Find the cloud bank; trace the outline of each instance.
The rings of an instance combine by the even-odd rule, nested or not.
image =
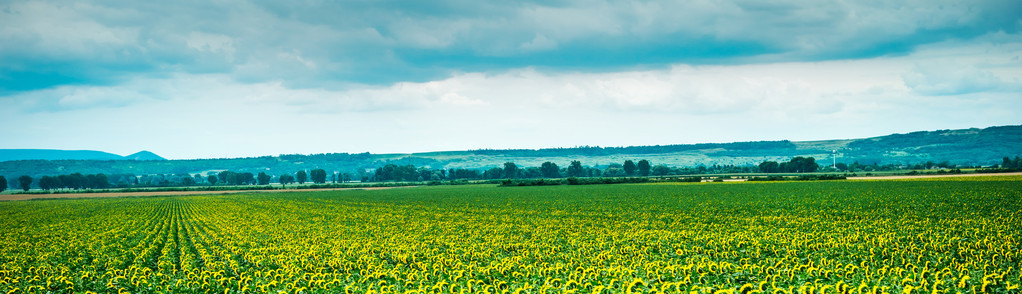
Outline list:
[[[5,140],[0,148],[42,148],[97,149],[127,154],[144,148],[172,158],[247,156],[286,153],[354,152],[403,152],[460,149],[599,145],[608,146],[786,139],[817,139],[880,135],[892,132],[1012,124],[1022,117],[1022,47],[1020,7],[1018,1],[906,1],[897,3],[792,1],[763,2],[751,1],[680,2],[507,1],[483,3],[459,1],[295,2],[231,1],[183,3],[10,1],[0,6],[0,112],[6,125],[24,126],[0,131]]]

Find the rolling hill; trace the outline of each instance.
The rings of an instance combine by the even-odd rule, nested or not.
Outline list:
[[[32,160],[167,160],[149,151],[143,151],[126,156],[122,156],[106,152],[90,150],[66,150],[44,149],[0,149],[0,162],[7,161]]]
[[[656,164],[680,167],[690,167],[702,165],[754,165],[766,160],[784,161],[794,156],[814,156],[821,164],[833,162],[872,164],[911,164],[929,161],[965,165],[990,165],[999,163],[1004,156],[1022,156],[1022,126],[999,126],[979,129],[924,131],[868,138],[813,141],[772,141],[616,147],[585,147],[563,148],[453,151],[404,154],[339,153],[304,155],[286,155],[245,158],[168,160],[146,151],[122,157],[98,151],[48,151],[0,150],[0,155],[13,154],[3,158],[14,158],[18,154],[49,154],[42,160],[20,160],[0,162],[0,174],[10,178],[25,174],[35,176],[74,173],[136,174],[191,174],[225,170],[256,173],[263,172],[275,175],[318,168],[334,171],[355,173],[359,170],[373,169],[386,164],[413,165],[418,167],[482,169],[500,166],[509,161],[524,167],[537,166],[548,160],[563,166],[575,159],[588,166],[604,166],[630,159],[646,159]],[[95,157],[69,159],[67,153]]]

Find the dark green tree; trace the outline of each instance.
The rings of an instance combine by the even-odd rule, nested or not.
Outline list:
[[[560,171],[558,166],[554,163],[548,161],[541,164],[540,170],[543,177],[548,178],[560,178]]]
[[[792,158],[785,167],[783,171],[787,172],[808,173],[814,172],[819,168],[815,161],[815,158],[811,157],[803,157],[797,156]]]
[[[504,165],[503,174],[504,172],[504,178],[512,179],[513,178],[517,178],[518,168],[516,164],[512,162],[505,162]]]
[[[299,184],[303,184],[308,180],[308,176],[306,172],[303,170],[296,172],[296,179]]]
[[[580,161],[574,160],[576,161],[571,161],[571,162],[568,167],[566,172],[569,177],[580,177],[584,176],[584,169]]]
[[[326,182],[326,179],[327,175],[325,170],[323,169],[314,169],[310,171],[310,175],[311,179],[314,183],[321,184]]]
[[[279,181],[282,185],[282,186],[286,187],[287,184],[290,184],[295,182],[295,177],[289,174],[284,174],[279,176]]]
[[[23,175],[18,178],[19,183],[24,192],[30,190],[32,182],[33,182],[33,178],[27,175]]]
[[[643,159],[638,162],[637,167],[640,176],[650,176],[651,166],[650,161]]]
[[[6,190],[8,186],[8,183],[6,178],[2,176],[0,176],[0,192],[2,192]]]
[[[635,164],[632,160],[626,160],[623,165],[622,167],[624,171],[627,176],[633,176],[637,170],[637,166]]]
[[[110,187],[110,184],[108,176],[102,173],[100,173],[95,175],[94,188],[101,189],[105,189]]]
[[[215,175],[208,175],[207,177],[207,181],[208,181],[210,185],[215,185],[218,181],[218,177]]]
[[[501,178],[503,174],[503,170],[502,169],[497,167],[493,167],[485,171],[483,175],[485,179],[497,179]]]
[[[670,168],[663,164],[661,164],[652,168],[652,174],[654,175],[661,176],[670,174],[671,170]]]
[[[271,177],[264,172],[260,172],[257,176],[256,180],[257,178],[258,185],[267,185],[270,183]]]
[[[1009,157],[1005,157],[1003,158],[1001,167],[1004,168],[1009,169],[1016,168],[1020,168],[1019,164],[1022,163],[1017,155],[1014,160]]]
[[[232,174],[233,174],[233,172],[227,171],[222,171],[217,174],[217,175],[219,182],[226,184],[230,184],[234,181],[229,181],[228,177]]]
[[[38,186],[43,190],[48,190],[52,189],[57,188],[55,184],[56,177],[47,176],[43,176],[39,179],[38,184]]]
[[[245,173],[238,173],[237,176],[237,183],[235,184],[244,185],[249,185],[254,183],[255,179],[254,174],[247,172],[243,172]]]
[[[759,168],[760,172],[765,173],[774,173],[779,172],[779,163],[775,161],[765,161],[759,164]]]

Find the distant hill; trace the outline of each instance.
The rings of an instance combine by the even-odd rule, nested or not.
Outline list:
[[[106,152],[89,150],[65,150],[43,149],[0,149],[0,161],[37,160],[167,160],[148,151],[143,151],[127,156],[122,156]]]
[[[148,151],[141,151],[124,157],[124,159],[142,161],[150,160],[154,160],[161,161],[166,159]]]
[[[123,157],[118,155],[100,151],[86,150],[64,150],[42,149],[0,149],[0,161],[27,160],[114,160],[123,159]]]
[[[10,178],[25,174],[33,176],[64,174],[78,172],[85,174],[104,173],[109,175],[124,174],[192,174],[226,170],[257,173],[264,172],[275,175],[319,168],[331,171],[356,173],[388,164],[413,165],[417,167],[482,169],[503,166],[504,162],[513,162],[522,167],[538,166],[547,160],[565,167],[572,160],[580,160],[584,165],[603,167],[610,164],[619,164],[627,160],[647,159],[653,163],[679,167],[692,167],[702,165],[754,165],[766,160],[784,161],[796,156],[813,156],[821,165],[833,162],[872,164],[911,164],[929,161],[965,165],[987,165],[998,164],[1004,156],[1022,156],[1022,126],[1001,126],[978,129],[924,131],[867,138],[814,141],[774,141],[617,147],[588,146],[567,148],[449,151],[405,154],[335,153],[328,154],[268,156],[247,158],[177,160],[167,160],[145,151],[123,157],[96,151],[81,151],[87,154],[106,154],[106,157],[65,159],[70,155],[44,157],[51,160],[21,160],[0,162],[0,175]],[[0,160],[11,160],[1,154],[20,154],[10,150],[0,150]]]

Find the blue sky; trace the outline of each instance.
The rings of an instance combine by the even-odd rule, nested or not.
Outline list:
[[[91,149],[126,154],[145,149],[172,159],[272,155],[287,153],[360,152],[386,153],[487,148],[532,148],[586,145],[615,146],[788,139],[801,140],[862,137],[920,130],[978,127],[1022,123],[1022,13],[1022,1],[640,1],[173,1],[14,1],[0,2],[0,117],[0,148]]]

